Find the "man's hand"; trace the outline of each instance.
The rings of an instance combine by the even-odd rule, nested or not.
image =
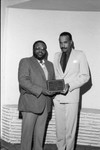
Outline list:
[[[69,84],[65,84],[65,88],[64,89],[61,93],[63,94],[67,94],[69,90],[69,86],[70,88]]]
[[[42,92],[43,94],[47,96],[51,96],[55,94],[55,92],[48,91],[47,89],[43,89]]]

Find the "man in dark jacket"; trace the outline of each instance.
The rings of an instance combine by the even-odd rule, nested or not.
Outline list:
[[[19,111],[22,113],[23,120],[22,121],[22,127],[21,146],[21,150],[32,150],[30,149],[38,150],[42,150],[43,141],[45,129],[46,122],[48,114],[49,111],[50,113],[52,101],[51,99],[52,97],[51,95],[54,93],[50,93],[47,89],[47,85],[46,82],[47,80],[51,80],[55,78],[54,70],[53,65],[51,62],[46,60],[45,58],[47,54],[47,47],[44,41],[36,41],[33,45],[33,56],[31,57],[21,59],[20,64],[19,62],[18,78],[20,90],[20,96],[18,106]],[[32,140],[33,142],[33,148],[32,145]]]

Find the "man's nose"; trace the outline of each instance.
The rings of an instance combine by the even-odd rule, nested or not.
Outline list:
[[[61,47],[66,48],[66,46],[64,45]]]
[[[37,50],[40,52],[44,51],[40,48],[40,49]]]
[[[63,42],[62,47],[65,47],[65,44]]]

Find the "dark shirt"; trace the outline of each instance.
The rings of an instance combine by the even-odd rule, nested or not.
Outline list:
[[[63,72],[64,72],[67,65],[68,60],[71,52],[71,49],[70,51],[64,52],[62,52],[62,54],[60,62]]]

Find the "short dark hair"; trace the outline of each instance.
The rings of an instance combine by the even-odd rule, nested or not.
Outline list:
[[[33,50],[35,50],[35,46],[37,43],[41,43],[44,44],[44,45],[47,50],[47,46],[45,42],[41,40],[37,40],[39,41],[35,41],[33,45]]]
[[[64,36],[69,36],[69,39],[72,40],[72,36],[71,33],[67,32],[62,32],[59,37]]]

